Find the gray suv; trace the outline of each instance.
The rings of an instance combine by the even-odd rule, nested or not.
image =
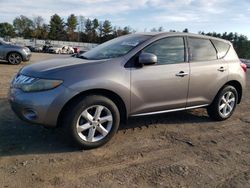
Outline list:
[[[3,41],[0,41],[0,60],[6,60],[11,64],[15,65],[19,64],[23,61],[29,61],[30,57],[31,57],[31,53],[29,49],[30,48],[15,45],[9,44]]]
[[[76,58],[55,59],[29,65],[20,70],[11,84],[9,98],[12,108],[20,118],[26,121],[51,127],[62,126],[71,139],[84,148],[95,148],[108,142],[118,129],[121,122],[126,122],[128,117],[149,115],[205,107],[211,118],[221,121],[231,117],[236,105],[240,103],[245,85],[245,76],[246,66],[240,62],[231,43],[227,41],[215,38],[199,35],[183,33],[140,33],[123,36],[104,43]]]

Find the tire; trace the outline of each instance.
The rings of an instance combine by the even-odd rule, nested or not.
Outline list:
[[[114,102],[107,98],[103,96],[95,95],[91,95],[75,101],[71,104],[64,120],[64,124],[63,126],[70,139],[77,145],[85,149],[90,149],[99,147],[103,145],[109,141],[113,137],[117,131],[119,127],[120,121],[120,116],[119,111],[117,107]]]
[[[22,57],[19,53],[15,52],[11,52],[10,55],[9,53],[7,59],[9,63],[13,65],[17,65],[21,63],[22,61]]]
[[[207,109],[207,111],[210,117],[215,120],[220,121],[222,121],[228,119],[233,113],[236,107],[238,99],[238,93],[236,89],[233,86],[227,85],[221,89],[210,106]]]

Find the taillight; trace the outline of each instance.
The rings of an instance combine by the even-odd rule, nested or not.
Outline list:
[[[247,65],[243,63],[241,63],[241,66],[245,73],[246,71],[247,73]]]

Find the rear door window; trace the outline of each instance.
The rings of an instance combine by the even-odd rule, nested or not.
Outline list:
[[[227,53],[230,47],[230,45],[224,42],[216,40],[212,40],[213,45],[214,44],[217,51],[218,58],[223,58]]]
[[[203,61],[216,60],[217,58],[217,54],[216,50],[210,40],[208,39],[195,38],[189,37],[188,40],[188,42],[190,50],[190,60],[193,61]]]

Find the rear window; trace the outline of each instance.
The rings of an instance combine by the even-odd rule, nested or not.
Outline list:
[[[217,58],[217,54],[215,49],[213,45],[209,39],[192,38],[190,37],[188,41],[189,41],[190,53],[191,57],[191,61],[201,61],[216,60]]]
[[[230,45],[224,42],[223,42],[216,40],[212,40],[213,44],[214,44],[216,49],[218,53],[217,52],[218,58],[223,58],[227,53],[230,47]]]

